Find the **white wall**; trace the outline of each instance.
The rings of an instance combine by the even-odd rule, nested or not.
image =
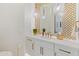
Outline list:
[[[33,34],[32,33],[32,29],[36,27],[35,26],[34,23],[35,25],[34,13],[34,6],[35,8],[34,3],[28,3],[26,4],[25,5],[25,35]]]
[[[20,45],[22,46],[18,48],[22,48],[23,47],[21,43],[23,42],[24,38],[24,33],[23,35],[24,29],[24,4],[16,4],[12,3],[10,4],[6,3],[8,4],[4,3],[6,4],[1,3],[0,6],[0,50],[9,50],[13,51],[14,55],[18,54],[17,53],[17,47],[19,43]],[[20,52],[20,53],[24,52],[21,50],[23,49],[19,50],[23,52]]]

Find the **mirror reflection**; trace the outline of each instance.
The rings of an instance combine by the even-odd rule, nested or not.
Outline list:
[[[35,25],[38,30],[39,28],[39,30],[41,33],[44,28],[47,33],[57,34],[61,32],[62,32],[62,22],[64,15],[65,11],[64,13],[64,8],[65,4],[63,3],[49,3],[51,4],[45,3],[41,3],[39,4],[35,4],[37,7],[34,9],[36,10],[35,15],[36,13],[35,21],[36,25]],[[77,20],[77,21],[76,25],[78,23],[79,19],[78,15],[79,17],[78,12],[79,10],[78,5],[78,4],[76,4],[76,12],[75,10],[76,14],[76,18],[73,19]],[[77,27],[78,27],[78,26],[77,25]]]

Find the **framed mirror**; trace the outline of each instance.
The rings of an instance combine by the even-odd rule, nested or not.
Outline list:
[[[69,17],[66,15],[64,15],[65,11],[64,10],[64,5],[66,4],[62,3],[42,3],[38,4],[39,3],[35,4],[36,6],[35,10],[36,10],[35,14],[36,12],[35,22],[35,24],[36,22],[35,27],[40,30],[41,33],[42,31],[42,29],[46,29],[46,32],[51,32],[52,34],[56,34],[60,32],[62,32],[63,28],[62,30],[62,21],[64,16],[67,16],[69,20]],[[66,7],[68,8],[68,12],[70,12],[69,9],[71,7]],[[73,9],[74,8],[76,7],[73,7],[73,4],[71,4]],[[72,11],[71,13],[73,13]],[[68,14],[68,13],[67,12],[67,14]],[[74,13],[74,15],[75,15],[75,14]],[[71,17],[72,17],[72,16],[71,15]],[[75,19],[75,18],[74,17],[74,19]],[[67,28],[68,28],[68,27],[67,26]],[[64,31],[65,31],[65,30],[64,29]],[[64,34],[65,34],[65,33],[64,32]]]
[[[36,19],[36,25],[35,25],[38,30],[39,28],[41,33],[42,31],[42,29],[45,28],[46,30],[46,32],[52,32],[50,33],[55,34],[62,31],[62,27],[61,29],[62,25],[61,22],[62,24],[62,19],[64,11],[64,4],[62,3],[41,3],[39,4],[34,4],[37,6],[36,10],[37,12],[35,13],[39,15],[37,15],[35,21]],[[39,5],[39,6],[38,7],[38,5]]]
[[[40,3],[39,5],[41,6],[37,8],[39,9],[35,9],[37,10],[37,14],[39,14],[35,17],[38,17],[34,20],[36,21],[37,25],[35,25],[38,30],[39,28],[41,33],[43,29],[47,30],[45,31],[49,33],[49,32],[53,34],[54,34],[54,15],[53,8],[53,4],[48,3],[50,4],[44,3]]]
[[[55,3],[54,6],[54,21],[55,23],[54,28],[54,32],[57,33],[58,33],[62,31],[62,23],[64,12],[64,4],[62,3]]]
[[[53,4],[41,4],[40,11],[40,30],[42,31],[43,28],[46,29],[46,32],[54,34],[54,15],[53,8]]]

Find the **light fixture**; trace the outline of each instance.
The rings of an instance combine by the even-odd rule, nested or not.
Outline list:
[[[59,4],[56,9],[58,12],[60,10],[61,6]]]
[[[44,16],[42,16],[42,19],[46,19],[46,17]]]

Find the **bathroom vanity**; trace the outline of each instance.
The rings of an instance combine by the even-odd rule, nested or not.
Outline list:
[[[63,39],[65,40],[60,40],[55,37],[49,38],[36,35],[38,36],[27,35],[29,36],[26,36],[26,51],[29,55],[34,56],[79,56],[79,44],[78,40],[69,40]]]
[[[26,42],[25,40],[26,46],[26,51],[29,55],[34,56],[79,56],[79,38],[74,38],[76,37],[79,37],[78,33],[77,35],[74,33],[78,32],[78,30],[76,31],[75,29],[79,28],[79,23],[78,21],[79,21],[78,14],[77,15],[78,11],[75,10],[78,10],[79,6],[78,8],[76,8],[77,6],[75,5],[78,5],[73,3],[67,4],[68,3],[64,4],[59,3],[55,4],[36,4],[35,7],[36,7],[35,10],[36,10],[34,14],[35,14],[35,23],[31,25],[34,25],[34,27],[30,30],[33,31],[33,29],[37,29],[37,30],[39,29],[38,33],[39,32],[41,32],[36,34],[40,34],[44,31],[41,30],[45,29],[46,36],[48,34],[57,35],[61,35],[65,38],[62,40],[59,40],[57,37],[53,36],[50,37],[52,38],[49,38],[43,35],[42,36],[40,35],[34,35],[36,36],[32,35],[26,35]],[[74,40],[72,39],[69,38],[73,38],[75,39]],[[67,38],[68,38],[70,39],[64,39]],[[78,18],[78,20],[76,19]],[[77,24],[78,22],[78,26]],[[31,34],[33,34],[32,32]]]

